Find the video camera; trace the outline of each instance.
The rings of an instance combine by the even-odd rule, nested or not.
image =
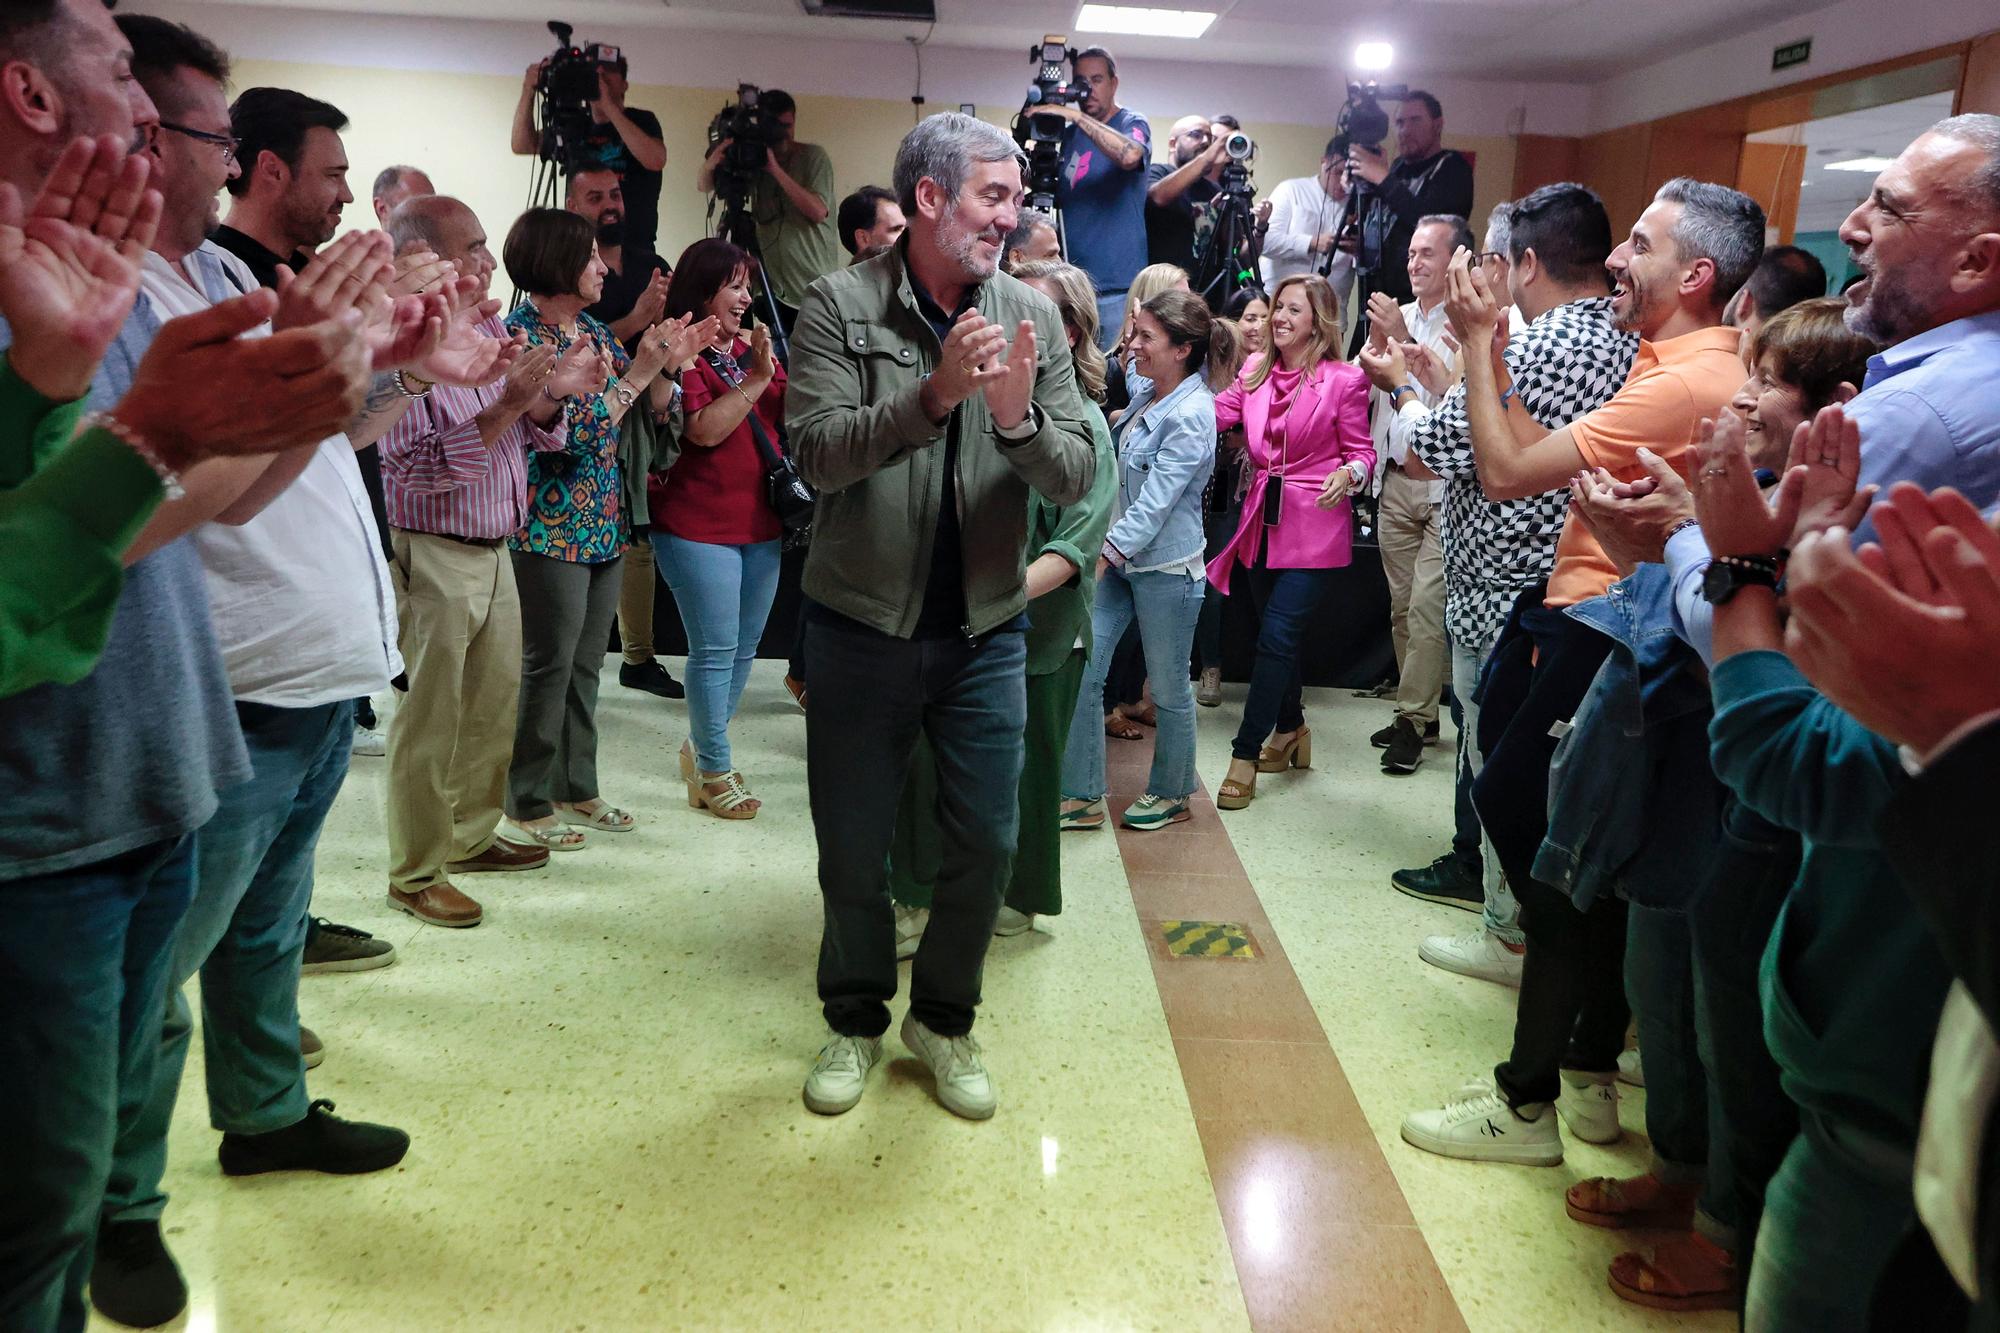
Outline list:
[[[1239,130],[1231,132],[1223,141],[1223,149],[1226,160],[1223,165],[1218,184],[1220,193],[1254,195],[1254,188],[1250,180],[1250,165],[1256,153],[1256,145],[1248,135]]]
[[[751,185],[765,170],[768,152],[783,144],[784,129],[770,112],[760,105],[761,88],[748,83],[738,83],[736,102],[725,105],[708,126],[709,151],[727,139],[731,145],[715,166],[714,179],[717,194],[728,200],[737,201],[747,198]]]
[[[1371,80],[1364,83],[1348,82],[1348,97],[1339,114],[1333,144],[1334,152],[1343,159],[1356,147],[1379,154],[1388,136],[1391,120],[1377,98],[1399,101],[1408,99],[1408,85],[1397,84],[1384,87]],[[1375,187],[1357,174],[1350,173],[1347,203],[1334,250],[1330,250],[1325,261],[1330,265],[1333,255],[1344,249],[1353,252],[1356,271],[1366,277],[1379,269],[1384,226],[1369,222],[1378,200]]]
[[[569,171],[576,147],[592,135],[594,122],[591,108],[601,95],[599,66],[623,61],[621,47],[593,42],[580,47],[572,43],[573,25],[552,20],[546,25],[559,42],[556,52],[545,62],[536,87],[540,98],[542,135],[538,156]]]
[[[1065,123],[1052,117],[1038,117],[1031,113],[1038,107],[1081,104],[1087,91],[1070,83],[1065,66],[1072,67],[1077,53],[1068,46],[1068,35],[1049,34],[1029,49],[1030,60],[1037,65],[1037,72],[1027,91],[1023,111],[1014,119],[1013,136],[1030,158],[1026,186],[1029,206],[1052,210],[1061,181],[1060,142]]]

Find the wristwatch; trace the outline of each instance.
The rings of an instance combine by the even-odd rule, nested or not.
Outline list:
[[[1715,556],[1703,576],[1702,595],[1709,603],[1719,606],[1726,603],[1743,588],[1752,586],[1775,589],[1779,580],[1780,561],[1774,557]]]

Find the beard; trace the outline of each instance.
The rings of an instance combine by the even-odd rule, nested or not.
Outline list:
[[[1876,268],[1864,267],[1863,296],[1858,304],[1850,304],[1842,316],[1847,329],[1887,347],[1907,339],[1930,325],[1930,313],[1944,294],[1942,279],[1932,274],[1904,271],[1885,274]]]
[[[600,245],[619,247],[624,237],[625,219],[622,213],[611,211],[599,216],[596,226],[596,239]]]
[[[1196,147],[1190,144],[1184,144],[1177,147],[1174,156],[1176,166],[1184,166],[1193,161],[1205,151],[1205,147]]]
[[[285,219],[288,238],[300,249],[307,249],[325,244],[332,239],[338,227],[338,221],[328,209],[302,205],[287,210]]]
[[[982,282],[994,275],[1007,240],[1007,234],[990,227],[984,231],[973,231],[962,223],[958,208],[953,204],[941,221],[938,232],[938,248],[956,263],[969,280]],[[990,259],[981,252],[979,244],[982,240],[990,241],[1000,247]]]

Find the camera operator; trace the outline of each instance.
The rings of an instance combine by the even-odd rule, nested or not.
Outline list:
[[[620,52],[613,58],[601,59],[597,67],[599,97],[590,104],[591,124],[586,138],[572,144],[563,169],[572,174],[591,165],[616,172],[622,184],[626,210],[625,243],[650,252],[656,248],[661,174],[668,158],[658,117],[647,110],[626,108],[628,62]],[[513,123],[511,148],[516,155],[534,156],[542,146],[534,114],[538,86],[550,60],[545,58],[527,68]]]
[[[1315,176],[1289,179],[1276,186],[1269,199],[1271,211],[1262,251],[1265,290],[1273,290],[1276,283],[1288,277],[1316,273],[1326,277],[1345,311],[1352,291],[1354,263],[1352,254],[1340,251],[1335,244],[1344,220],[1349,184],[1346,159],[1339,150],[1337,138],[1328,142],[1319,171]]]
[[[1148,243],[1148,263],[1168,263],[1192,272],[1207,204],[1216,196],[1226,155],[1225,146],[1231,130],[1226,124],[1196,115],[1180,118],[1171,128],[1167,146],[1172,162],[1154,162],[1147,167],[1148,188],[1145,215]]]
[[[893,192],[883,187],[871,185],[862,187],[842,200],[837,213],[839,239],[850,255],[857,259],[868,251],[894,245],[906,229],[907,221]]]
[[[1089,273],[1098,294],[1101,346],[1108,349],[1124,321],[1127,292],[1134,276],[1147,263],[1146,167],[1151,155],[1151,130],[1144,116],[1116,104],[1118,81],[1114,57],[1101,46],[1083,49],[1073,60],[1074,79],[1084,92],[1080,105],[1058,104],[1033,106],[1032,115],[1066,120],[1061,139],[1061,187],[1056,200],[1064,215],[1069,261]]]
[[[779,304],[779,316],[788,335],[807,291],[816,279],[841,267],[833,219],[834,175],[830,157],[820,145],[795,140],[796,103],[789,93],[774,89],[761,92],[756,103],[778,125],[781,136],[776,145],[766,148],[764,171],[752,184],[749,203],[762,267]],[[717,143],[702,163],[696,184],[702,193],[714,193],[716,170],[734,140],[726,138]]]
[[[1407,269],[1409,243],[1421,218],[1428,215],[1472,216],[1474,185],[1472,165],[1457,151],[1441,149],[1442,106],[1430,92],[1410,90],[1400,103],[1394,122],[1400,154],[1392,166],[1379,150],[1358,143],[1349,146],[1349,172],[1375,189],[1379,206],[1387,210],[1379,256],[1374,289],[1390,294],[1400,305],[1413,299]]]

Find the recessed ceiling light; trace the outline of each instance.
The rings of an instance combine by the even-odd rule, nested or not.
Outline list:
[[[1393,59],[1393,47],[1387,42],[1362,42],[1355,47],[1354,61],[1357,68],[1364,71],[1379,71],[1389,68]]]
[[[1893,165],[1894,159],[1876,156],[1865,156],[1841,161],[1823,163],[1823,169],[1833,171],[1868,172],[1877,173]]]
[[[1198,38],[1205,33],[1219,15],[1214,12],[1088,3],[1081,6],[1075,25],[1079,30],[1086,31],[1149,35],[1188,39]]]

